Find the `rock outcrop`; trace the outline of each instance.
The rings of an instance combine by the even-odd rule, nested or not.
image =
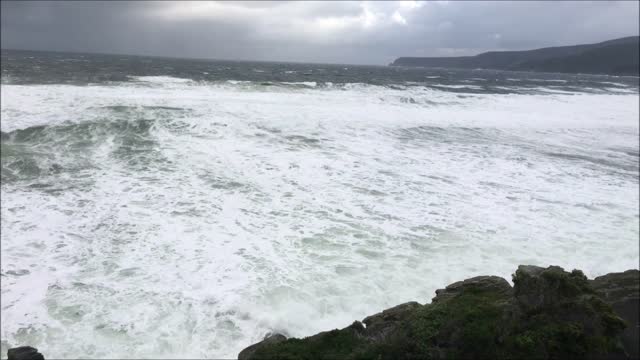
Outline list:
[[[622,339],[625,348],[630,356],[635,359],[640,359],[640,351],[639,347],[640,339],[640,317],[638,304],[640,303],[640,276],[638,270],[629,270],[622,273],[612,273],[596,278],[590,282],[592,286],[599,294],[613,309],[615,313],[627,322],[627,326],[623,332]]]
[[[637,270],[603,276],[590,281],[578,269],[568,273],[559,267],[520,266],[513,276],[513,287],[504,279],[493,276],[482,276],[455,283],[437,291],[431,303],[424,305],[414,302],[403,304],[368,317],[343,329],[324,332],[302,339],[287,339],[282,335],[272,336],[242,351],[239,356],[240,360],[263,359],[456,359],[619,359],[638,358],[638,295],[640,277]]]
[[[44,360],[44,356],[35,348],[27,346],[18,347],[9,349],[7,353],[8,360]]]
[[[267,334],[263,340],[259,343],[248,347],[241,351],[238,356],[238,359],[244,359],[251,358],[256,350],[267,345],[270,345],[285,341],[287,339],[286,336],[279,334]]]

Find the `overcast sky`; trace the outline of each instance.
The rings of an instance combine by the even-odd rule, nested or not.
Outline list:
[[[327,2],[277,1],[177,2],[17,1],[1,1],[1,48],[115,53],[204,58],[374,64],[385,64],[400,56],[437,56],[470,55],[489,50],[515,50],[550,46],[597,42],[614,38],[639,34],[639,1],[559,2],[509,2],[449,1],[427,2],[404,1],[392,2]]]

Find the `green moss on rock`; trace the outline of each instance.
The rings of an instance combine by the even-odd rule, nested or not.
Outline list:
[[[255,359],[277,359],[290,360],[305,359],[340,359],[347,358],[370,345],[364,338],[359,335],[360,331],[364,330],[361,323],[358,322],[347,328],[320,333],[314,336],[304,339],[288,339],[284,341],[257,349],[250,358]]]
[[[541,268],[521,265],[513,276],[514,288],[503,278],[483,276],[452,284],[438,292],[431,304],[407,303],[366,318],[363,323],[357,322],[344,329],[325,332],[303,339],[290,339],[275,343],[260,343],[251,347],[251,353],[240,353],[240,359],[456,359],[464,358],[483,359],[556,359],[627,358],[619,337],[626,325],[592,287],[582,272],[575,270],[569,273],[558,267]]]

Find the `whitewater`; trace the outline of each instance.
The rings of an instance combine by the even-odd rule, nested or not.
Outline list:
[[[468,72],[451,82],[452,73],[420,70],[420,79],[380,83],[323,81],[322,76],[264,81],[256,71],[244,78],[208,80],[164,70],[153,74],[123,73],[122,78],[83,83],[23,80],[4,68],[1,89],[2,170],[1,243],[2,357],[8,347],[29,344],[50,358],[235,358],[240,350],[274,331],[298,338],[342,326],[405,301],[429,302],[437,288],[465,278],[488,274],[509,277],[518,264],[579,268],[589,277],[639,267],[639,101],[637,80],[588,76],[589,86],[572,78],[506,73],[486,87],[495,72]],[[308,70],[284,66],[291,76]]]

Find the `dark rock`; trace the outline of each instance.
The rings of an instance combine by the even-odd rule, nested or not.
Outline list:
[[[348,327],[347,328],[352,330],[356,332],[357,333],[363,333],[365,330],[365,328],[362,322],[359,321],[355,321]]]
[[[413,311],[422,305],[416,302],[408,302],[385,310],[379,313],[367,317],[362,321],[366,326],[366,333],[368,338],[377,341],[381,341],[388,335],[398,326],[398,322],[404,321]]]
[[[617,315],[621,317],[627,324],[622,336],[622,340],[625,350],[630,357],[634,359],[640,358],[639,341],[640,343],[640,314],[639,310],[640,300],[640,272],[637,270],[629,270],[622,273],[612,273],[602,276],[596,278],[590,282],[592,286],[605,302],[611,306]]]
[[[21,346],[23,347],[10,348],[7,352],[8,360],[44,360],[44,356],[35,348],[27,346]]]
[[[252,358],[253,354],[259,349],[266,346],[279,343],[284,341],[287,339],[284,335],[275,333],[277,334],[267,334],[264,339],[260,342],[250,346],[241,351],[238,356],[238,360],[243,360]]]
[[[520,265],[513,277],[515,289],[515,296],[522,307],[528,310],[534,310],[568,301],[581,294],[592,294],[593,292],[588,283],[586,276],[579,270],[575,270],[570,273],[565,272],[563,268],[555,266],[544,268],[533,266],[526,266]]]
[[[466,291],[488,291],[506,295],[511,293],[512,289],[511,286],[505,279],[495,276],[479,276],[451,284],[444,289],[440,289],[436,290],[436,296],[432,300],[433,303],[447,300],[457,296]]]
[[[407,313],[421,305],[416,302],[407,302],[385,310],[379,313],[366,317],[362,322],[369,328],[374,325],[378,323],[386,322],[391,321],[397,321],[403,319]]]
[[[637,284],[629,274],[594,280],[597,292],[581,271],[566,272],[560,267],[543,268],[532,266],[520,266],[513,277],[514,287],[500,277],[482,276],[455,283],[437,291],[432,303],[423,305],[413,302],[403,304],[365,318],[363,324],[357,321],[343,329],[324,332],[302,339],[290,338],[268,343],[264,341],[242,351],[240,359],[446,359],[452,358],[499,359],[626,359],[633,352],[624,350],[621,340],[625,324],[610,307],[618,304],[624,312],[630,309],[627,302],[637,298]],[[617,300],[603,300],[607,295]]]
[[[621,335],[625,327],[624,322],[613,310],[595,291],[584,274],[578,270],[573,270],[570,274],[560,267],[554,266],[543,268],[532,266],[520,266],[513,277],[514,287],[514,296],[520,312],[515,321],[518,334],[515,339],[527,348],[545,354],[545,358],[597,358],[620,359],[627,358],[621,341]]]

